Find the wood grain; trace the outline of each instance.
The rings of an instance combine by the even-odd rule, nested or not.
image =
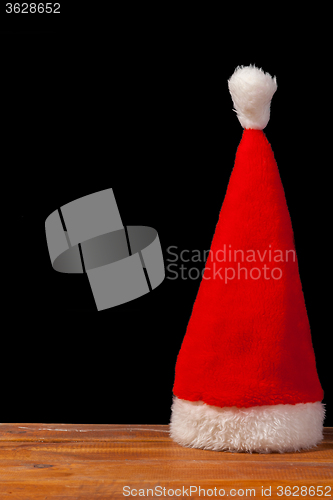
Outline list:
[[[326,428],[324,441],[316,448],[304,452],[283,454],[243,454],[207,451],[181,447],[170,439],[168,426],[160,425],[81,425],[59,424],[0,424],[0,498],[21,500],[62,499],[110,499],[141,498],[208,498],[221,498],[218,493],[237,498],[253,496],[265,499],[263,488],[273,498],[285,498],[290,495],[302,498],[333,498],[333,428]],[[290,490],[277,489],[278,486],[291,486]],[[132,492],[129,496],[123,495]]]

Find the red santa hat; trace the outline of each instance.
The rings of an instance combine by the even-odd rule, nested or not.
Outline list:
[[[237,152],[234,166],[213,239],[202,280],[176,364],[170,432],[172,438],[181,445],[212,450],[253,451],[265,453],[295,451],[314,446],[322,440],[324,415],[323,392],[317,373],[311,335],[300,278],[291,222],[277,165],[270,145],[263,131],[269,120],[271,99],[277,88],[276,79],[254,66],[237,68],[228,83],[237,116],[244,130]]]

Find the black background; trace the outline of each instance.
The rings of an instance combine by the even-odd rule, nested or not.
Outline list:
[[[2,356],[1,369],[2,391],[1,422],[168,424],[170,416],[174,367],[200,281],[167,279],[154,292],[127,304],[97,313],[86,276],[60,275],[51,269],[43,226],[48,215],[64,203],[112,186],[124,224],[156,227],[167,260],[167,248],[209,250],[242,130],[233,110],[226,82],[238,65],[254,64],[277,76],[278,89],[272,101],[271,120],[265,131],[275,153],[293,225],[301,278],[311,327],[319,377],[324,390],[327,413],[325,425],[333,426],[332,380],[330,363],[332,359],[330,309],[332,296],[330,263],[331,227],[330,185],[327,172],[331,171],[329,113],[329,74],[324,69],[330,56],[324,28],[313,33],[309,19],[290,18],[290,12],[279,21],[273,13],[264,12],[256,22],[244,11],[236,17],[226,13],[200,10],[151,11],[126,7],[123,12],[101,11],[102,7],[80,6],[80,11],[68,11],[68,6],[61,4],[61,15],[2,15],[2,114],[3,227],[4,231]]]

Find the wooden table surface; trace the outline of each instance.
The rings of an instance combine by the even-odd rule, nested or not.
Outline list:
[[[85,499],[156,498],[220,498],[224,495],[234,497],[285,498],[289,496],[304,498],[333,498],[333,428],[326,428],[324,441],[315,449],[298,453],[278,454],[244,454],[207,451],[180,447],[169,438],[169,427],[165,425],[80,425],[58,424],[24,424],[0,424],[0,500]]]

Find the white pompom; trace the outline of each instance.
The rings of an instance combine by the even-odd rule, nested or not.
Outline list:
[[[251,65],[246,67],[238,66],[228,82],[229,89],[238,118],[243,128],[248,129],[264,129],[269,121],[270,115],[270,106],[271,100],[277,88],[276,77],[272,78],[269,74],[254,66]]]

